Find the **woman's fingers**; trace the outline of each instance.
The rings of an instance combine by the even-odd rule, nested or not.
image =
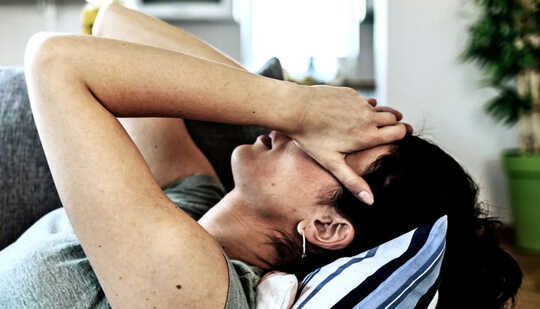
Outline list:
[[[413,129],[412,125],[411,125],[408,123],[403,122],[403,123],[406,127],[407,133],[412,134],[413,134]]]
[[[344,87],[318,86],[311,86],[303,89],[310,90],[309,101],[309,113],[306,113],[296,130],[285,133],[300,144],[304,145],[301,149],[332,174],[349,190],[355,194],[359,199],[364,199],[369,205],[374,198],[368,184],[345,162],[343,154],[363,150],[377,145],[386,144],[402,138],[406,133],[406,126],[398,123],[402,116],[398,111],[388,107],[377,107],[377,100],[372,98],[366,99],[362,97],[353,89]],[[351,132],[357,132],[356,136],[351,136]],[[351,123],[354,124],[354,130],[351,130]],[[335,119],[342,119],[337,123]]]
[[[396,125],[397,123],[403,119],[402,113],[392,108],[385,106],[377,106],[374,108],[377,112],[375,118],[377,123],[379,127]],[[405,127],[407,133],[412,134],[414,130],[412,126],[409,123],[401,122]],[[393,129],[383,132],[388,132],[392,133],[397,129]],[[389,115],[391,113],[393,117]]]
[[[386,106],[376,106],[375,109],[378,112],[388,112],[393,113],[396,117],[399,122],[403,117],[402,113],[390,107]]]
[[[367,182],[352,169],[347,163],[344,155],[338,152],[327,152],[317,149],[312,152],[306,150],[297,140],[293,139],[293,143],[311,157],[330,173],[359,199],[369,205],[373,204],[374,199],[373,194]]]
[[[397,123],[394,125],[390,125],[384,126],[378,129],[378,135],[377,139],[380,144],[384,144],[391,143],[398,140],[402,139],[406,134],[408,129],[406,124],[402,123]]]
[[[367,101],[371,106],[375,107],[377,104],[377,100],[374,98],[368,98]]]
[[[378,112],[374,114],[374,119],[378,127],[382,126],[393,125],[397,123],[398,121],[396,115],[390,112]]]
[[[369,186],[369,184],[348,165],[345,160],[344,156],[334,161],[330,161],[327,163],[323,161],[321,164],[335,176],[338,180],[341,183],[349,190],[358,198],[368,205],[372,205],[374,201],[373,194]]]

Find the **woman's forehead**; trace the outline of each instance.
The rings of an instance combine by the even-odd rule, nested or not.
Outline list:
[[[379,157],[390,153],[392,144],[385,144],[357,152],[352,153],[346,156],[346,163],[353,168],[353,169],[357,174],[362,175],[371,164],[376,161]]]

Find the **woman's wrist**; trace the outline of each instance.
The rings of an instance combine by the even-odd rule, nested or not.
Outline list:
[[[302,119],[307,107],[309,92],[309,88],[289,81],[271,80],[273,84],[272,88],[272,92],[274,95],[274,99],[271,105],[266,107],[265,114],[267,116],[260,125],[289,134],[297,132]]]

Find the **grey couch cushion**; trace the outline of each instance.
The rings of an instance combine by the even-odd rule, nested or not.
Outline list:
[[[4,247],[13,241],[39,217],[60,205],[59,201],[34,123],[28,99],[23,69],[14,67],[0,69],[0,186],[1,190],[0,195],[0,248]]]
[[[28,98],[23,67],[0,67],[0,213],[0,250],[11,243],[34,222],[46,213],[61,206],[42,148],[33,119]],[[230,164],[230,157],[233,150],[237,145],[253,143],[258,135],[268,133],[270,129],[254,126],[240,126],[207,122],[185,120],[186,126],[193,139],[214,167],[226,189],[230,191],[234,187]],[[269,61],[259,73],[268,77],[284,79],[279,61],[274,58]]]

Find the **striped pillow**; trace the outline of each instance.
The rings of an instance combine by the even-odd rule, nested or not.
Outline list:
[[[292,309],[331,308],[435,308],[438,297],[439,275],[446,244],[447,216],[443,216],[434,223],[420,227],[356,256],[341,258],[314,271],[305,277],[298,291],[297,298]]]

